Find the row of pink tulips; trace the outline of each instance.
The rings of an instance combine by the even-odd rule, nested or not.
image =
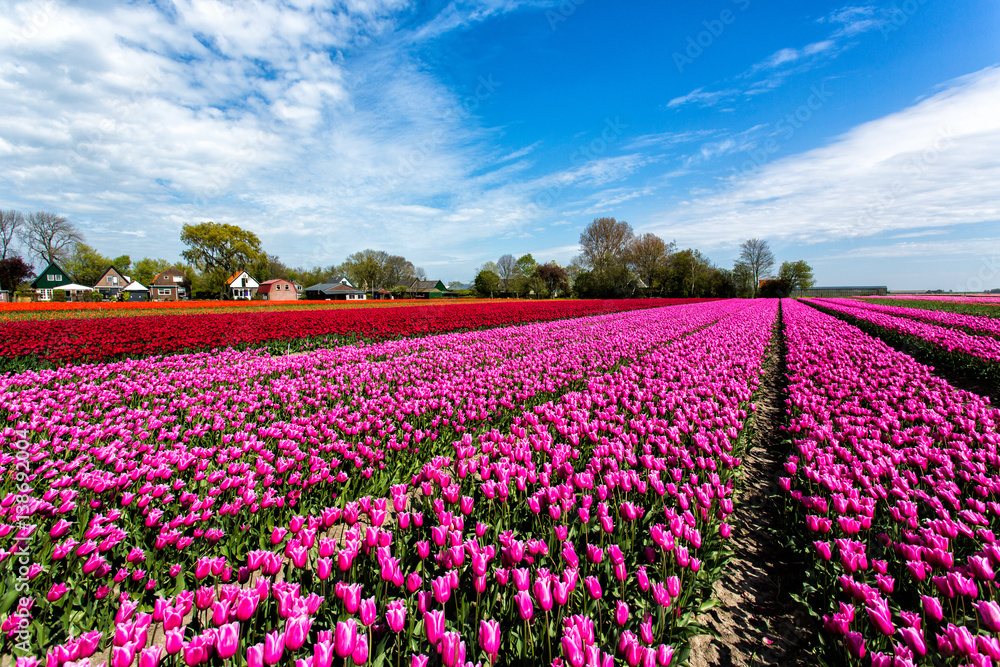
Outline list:
[[[917,338],[930,343],[949,353],[959,352],[989,362],[1000,362],[1000,340],[989,336],[970,334],[958,329],[885,313],[865,307],[863,302],[844,300],[817,299],[812,301],[818,305],[833,312],[844,314],[875,325],[896,333]]]
[[[522,327],[338,349],[289,358],[234,352],[61,369],[5,378],[1,393],[9,427],[3,431],[0,576],[11,577],[23,556],[36,564],[29,576],[32,595],[0,611],[7,640],[14,651],[26,619],[32,654],[56,667],[106,656],[114,667],[141,667],[235,659],[255,666],[293,660],[301,667],[326,667],[337,660],[457,664],[538,659],[607,665],[616,654],[630,664],[667,664],[691,630],[691,609],[711,580],[727,526],[737,441],[763,361],[775,312],[773,303],[718,302]],[[17,498],[21,450],[30,463],[28,500]]]
[[[949,327],[966,330],[971,333],[995,336],[1000,336],[1000,318],[968,315],[946,311],[890,306],[851,299],[817,299],[818,303],[827,304],[832,303],[871,312],[893,316],[913,319]]]
[[[790,431],[795,446],[781,483],[810,538],[819,603],[827,631],[839,638],[850,660],[873,665],[989,665],[1000,660],[1000,619],[995,572],[1000,565],[1000,550],[995,531],[1000,527],[999,414],[984,397],[954,388],[919,363],[851,325],[793,300],[783,301],[789,383]]]

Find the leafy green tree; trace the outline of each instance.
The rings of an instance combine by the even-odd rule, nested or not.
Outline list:
[[[120,271],[125,273],[129,273],[131,269],[131,259],[129,255],[122,255],[111,260],[111,265]]]
[[[252,232],[234,225],[215,223],[210,221],[197,224],[185,224],[182,229],[181,240],[189,248],[182,252],[182,256],[206,276],[213,291],[217,291],[221,298],[225,290],[225,280],[234,273],[241,270],[248,270],[261,261],[266,261],[266,256],[261,247],[260,239]]]
[[[807,289],[813,286],[815,283],[811,266],[803,260],[799,260],[792,262],[783,262],[779,269],[779,279],[787,281],[789,287],[789,291],[797,289]]]
[[[76,283],[87,286],[94,286],[112,262],[107,258],[85,243],[79,242],[74,245],[72,252],[64,263],[64,268]]]
[[[526,295],[534,289],[533,279],[537,263],[529,252],[516,260],[514,271],[514,276],[508,285],[508,292],[512,287],[517,297],[522,294]]]
[[[136,262],[133,268],[131,278],[148,288],[155,276],[172,265],[170,262],[164,259],[154,259],[146,257]]]
[[[737,261],[734,265],[732,274],[736,295],[741,298],[752,298],[754,293],[754,279],[752,270],[745,262]]]
[[[630,224],[624,221],[618,221],[614,218],[597,218],[589,224],[581,234],[579,242],[582,250],[581,260],[590,275],[586,282],[586,292],[605,298],[628,296],[632,290],[630,286],[634,283],[634,276],[628,267],[629,249],[635,238]]]
[[[493,271],[484,269],[479,272],[474,280],[474,286],[476,291],[482,296],[492,298],[500,291],[501,285],[501,280],[498,274]]]

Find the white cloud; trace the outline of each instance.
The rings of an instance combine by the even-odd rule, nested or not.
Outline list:
[[[879,233],[1000,220],[1000,201],[995,193],[1000,177],[1000,117],[1000,68],[992,67],[954,81],[942,91],[903,110],[856,127],[828,145],[770,163],[724,192],[697,197],[673,211],[657,227],[671,237],[680,227],[694,241],[714,245],[732,243],[750,235],[810,242],[867,236]]]
[[[451,4],[417,28],[400,28],[413,13],[405,0],[264,0],[246,4],[215,0],[179,0],[162,6],[100,2],[0,1],[0,33],[13,37],[0,43],[0,92],[5,102],[0,121],[0,203],[3,207],[56,209],[78,222],[92,245],[111,255],[126,243],[135,255],[177,256],[181,225],[202,220],[236,223],[259,233],[268,248],[293,263],[329,264],[368,244],[407,253],[415,258],[527,225],[530,199],[544,184],[509,182],[536,144],[503,156],[496,148],[496,131],[481,127],[471,115],[467,95],[434,79],[412,53],[412,44],[533,3],[510,0],[484,0]],[[608,183],[630,172],[630,162],[605,156],[571,170],[569,183]],[[485,72],[468,86],[485,104],[499,85]],[[125,241],[123,229],[146,233]]]

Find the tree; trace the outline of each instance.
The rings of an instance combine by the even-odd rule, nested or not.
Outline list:
[[[65,218],[54,213],[41,211],[31,213],[24,219],[23,230],[24,240],[30,250],[36,255],[40,257],[47,263],[55,262],[64,260],[75,244],[83,242],[83,238],[74,225]]]
[[[626,252],[633,238],[632,227],[626,221],[618,221],[614,218],[598,218],[588,225],[581,235],[579,243],[582,249],[582,257],[585,264],[591,271],[601,272],[624,263]]]
[[[155,276],[172,265],[169,261],[162,259],[154,259],[146,257],[136,262],[132,272],[132,279],[138,282],[148,288]]]
[[[415,280],[414,274],[416,270],[413,264],[404,257],[397,255],[391,255],[387,257],[386,266],[386,275],[385,284],[387,288],[392,288],[401,282]]]
[[[0,288],[7,290],[12,294],[16,291],[21,284],[34,276],[33,267],[25,262],[18,256],[12,256],[0,260]]]
[[[389,272],[388,265],[389,255],[385,251],[366,249],[349,255],[341,267],[353,284],[359,288],[373,293],[378,288],[386,286]]]
[[[508,288],[513,287],[516,296],[522,294],[526,295],[535,288],[532,281],[537,264],[532,255],[529,253],[522,256],[516,261],[514,277]]]
[[[517,262],[512,254],[505,254],[500,257],[496,263],[496,272],[499,277],[501,290],[505,292],[510,292],[514,286],[513,283],[517,276]]]
[[[754,282],[752,272],[750,268],[745,262],[737,261],[734,265],[732,274],[736,296],[743,298],[752,298],[754,289]]]
[[[20,233],[25,221],[23,214],[16,210],[0,210],[0,259],[7,259],[8,253],[12,251],[12,247],[14,240]]]
[[[131,259],[129,255],[122,255],[111,260],[111,265],[120,271],[127,273],[131,271]]]
[[[803,260],[799,260],[794,262],[783,262],[779,269],[779,279],[787,281],[789,288],[789,292],[796,289],[807,289],[813,286],[815,283],[811,266]]]
[[[182,252],[182,256],[205,274],[213,291],[218,291],[220,298],[224,292],[226,279],[235,272],[253,267],[265,257],[259,238],[253,233],[234,225],[215,223],[210,221],[197,224],[185,224],[182,229],[181,241],[190,248]]]
[[[492,298],[499,291],[501,284],[501,279],[498,274],[492,271],[483,269],[477,274],[474,281],[474,286],[477,292],[482,296]]]
[[[570,286],[566,270],[553,261],[546,264],[540,265],[535,269],[535,274],[542,282],[550,297],[554,297],[561,293],[566,295],[570,290]]]
[[[634,237],[628,247],[626,256],[628,266],[648,287],[652,288],[656,277],[667,264],[676,246],[675,242],[667,243],[657,236],[650,232]]]
[[[752,238],[747,240],[740,245],[740,260],[747,265],[753,278],[753,297],[757,296],[760,279],[768,276],[775,263],[774,256],[766,240],[756,238]]]
[[[84,243],[75,243],[72,252],[65,261],[63,268],[73,277],[74,282],[87,286],[94,286],[113,261],[102,255],[93,248]]]

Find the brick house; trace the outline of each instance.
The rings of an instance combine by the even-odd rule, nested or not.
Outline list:
[[[187,278],[183,271],[174,267],[170,267],[156,275],[150,284],[149,291],[151,300],[156,301],[176,301],[188,298],[186,283]]]
[[[298,299],[298,292],[294,284],[287,280],[283,279],[275,279],[262,282],[257,290],[257,294],[262,295],[263,300],[274,301],[293,301]]]

